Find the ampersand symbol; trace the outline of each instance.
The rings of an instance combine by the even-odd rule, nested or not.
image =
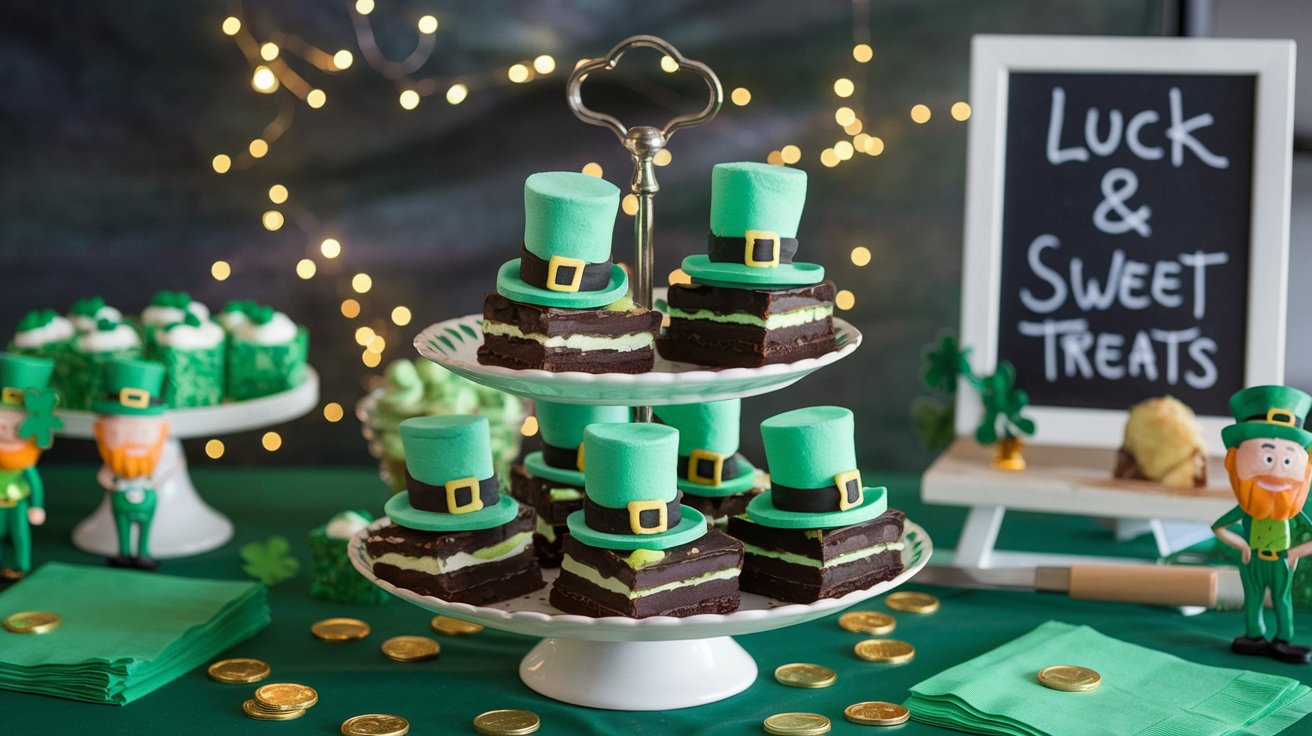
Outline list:
[[[1147,221],[1151,215],[1151,209],[1145,204],[1131,211],[1125,204],[1137,192],[1138,186],[1137,176],[1130,169],[1119,167],[1109,170],[1104,176],[1101,183],[1101,189],[1104,199],[1096,208],[1093,215],[1094,224],[1102,231],[1111,234],[1122,234],[1132,230],[1146,238],[1151,235],[1151,229]],[[1119,218],[1113,219],[1108,216],[1113,211]]]

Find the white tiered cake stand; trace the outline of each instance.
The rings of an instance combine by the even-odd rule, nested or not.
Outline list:
[[[305,377],[299,385],[286,391],[255,399],[212,406],[169,410],[164,416],[169,425],[169,437],[159,459],[160,474],[167,474],[159,486],[157,508],[152,524],[150,542],[152,557],[166,559],[196,555],[222,546],[232,537],[233,527],[229,519],[205,503],[192,483],[180,439],[211,437],[272,426],[298,418],[315,408],[319,399],[319,380],[316,372],[307,366]],[[73,533],[73,544],[85,552],[108,557],[118,555],[117,533],[108,495],[104,496],[94,512],[77,525]],[[86,411],[59,411],[58,416],[65,422],[59,436],[78,439],[94,439],[95,413]],[[87,484],[91,492],[104,492],[90,475]]]

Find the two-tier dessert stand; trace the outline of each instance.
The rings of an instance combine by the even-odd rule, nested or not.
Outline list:
[[[841,597],[795,605],[747,593],[734,613],[636,619],[617,617],[595,618],[563,614],[548,603],[547,588],[492,606],[474,606],[417,594],[376,578],[368,562],[364,542],[370,531],[388,522],[382,518],[354,538],[347,552],[358,571],[380,587],[422,608],[520,634],[544,637],[521,662],[520,677],[530,688],[546,696],[569,703],[616,710],[664,710],[705,704],[727,698],[748,688],[757,678],[757,663],[730,637],[790,626],[819,618],[893,589],[908,580],[927,563],[932,552],[931,540],[922,528],[908,520],[903,539],[903,573],[894,579]],[[634,303],[653,307],[653,198],[658,189],[652,160],[676,130],[705,123],[716,115],[724,98],[719,80],[705,64],[685,58],[665,40],[650,36],[637,36],[621,42],[604,57],[582,63],[571,75],[567,87],[570,106],[583,121],[610,128],[633,157],[635,172],[630,189],[637,198]],[[859,330],[835,317],[836,348],[825,356],[765,367],[709,370],[657,358],[653,371],[639,375],[566,373],[509,369],[478,364],[477,351],[482,342],[481,316],[471,315],[430,325],[414,341],[419,354],[470,380],[528,398],[580,404],[614,404],[636,406],[638,421],[651,421],[650,406],[748,397],[784,388],[810,373],[851,354],[862,340]],[[627,127],[611,116],[590,110],[582,101],[581,84],[589,75],[613,70],[626,52],[643,47],[655,49],[704,80],[711,98],[697,114],[677,117],[662,127]],[[549,586],[558,573],[547,569],[543,574]]]

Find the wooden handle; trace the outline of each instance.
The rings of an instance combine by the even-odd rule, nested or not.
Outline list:
[[[1205,567],[1153,565],[1075,565],[1070,568],[1069,594],[1070,598],[1171,606],[1194,606],[1215,607],[1217,599],[1217,580],[1215,570]]]

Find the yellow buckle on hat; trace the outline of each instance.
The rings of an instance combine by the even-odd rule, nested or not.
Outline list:
[[[581,259],[552,255],[548,262],[548,272],[546,284],[547,289],[553,291],[575,293],[580,290],[584,269],[587,263]],[[558,271],[562,268],[574,268],[571,281],[565,285],[557,282]]]
[[[576,464],[577,469],[581,472],[585,470],[585,458],[584,445],[580,444],[577,451]]]
[[[688,461],[687,476],[689,481],[702,485],[720,485],[722,481],[723,466],[725,461],[725,455],[706,450],[696,449],[690,452]],[[702,475],[699,470],[700,461],[710,461],[713,466],[710,476]]]
[[[1268,423],[1292,427],[1296,425],[1296,421],[1293,413],[1285,409],[1273,408],[1267,411],[1266,422]]]
[[[449,481],[444,484],[448,512],[452,514],[461,514],[475,512],[483,509],[484,505],[480,496],[480,482],[475,477],[468,477]],[[469,503],[461,504],[457,503],[457,491],[468,488],[471,497]]]
[[[864,500],[864,489],[861,482],[860,470],[851,470],[834,475],[834,481],[839,493],[839,509],[844,511],[856,507],[861,506]],[[855,480],[857,490],[855,500],[848,498],[847,486]]]
[[[0,403],[8,405],[22,405],[24,402],[24,389],[13,387],[4,387],[0,399]]]
[[[634,534],[652,534],[664,532],[668,530],[667,503],[657,500],[648,501],[632,501],[627,504],[630,528]],[[659,518],[657,524],[649,526],[644,525],[641,520],[641,513],[656,510]]]
[[[144,389],[127,387],[119,390],[119,403],[123,406],[130,408],[141,409],[147,408],[150,403],[150,393]]]
[[[747,229],[744,236],[745,240],[744,263],[747,267],[758,268],[773,268],[779,266],[780,252],[780,237],[775,231]],[[771,257],[766,260],[756,260],[755,255],[755,245],[758,240],[771,241]]]

